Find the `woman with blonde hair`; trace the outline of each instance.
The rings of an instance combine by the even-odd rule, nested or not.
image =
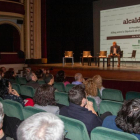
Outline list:
[[[100,92],[101,97],[102,96],[102,92],[104,88],[105,89],[102,84],[102,77],[99,75],[95,75],[93,78],[93,80]]]
[[[100,97],[98,95],[98,91],[97,86],[93,79],[91,78],[87,79],[84,83],[85,87],[85,92],[86,90],[87,96],[88,96],[95,99],[96,103],[99,109],[99,105],[101,101]]]

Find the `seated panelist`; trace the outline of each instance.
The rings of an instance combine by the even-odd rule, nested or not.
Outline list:
[[[110,58],[113,57],[118,57],[118,67],[120,67],[120,53],[121,51],[120,46],[118,46],[116,42],[113,42],[113,46],[110,47],[110,55],[108,55],[108,59],[109,57],[108,62],[108,66],[110,66]]]

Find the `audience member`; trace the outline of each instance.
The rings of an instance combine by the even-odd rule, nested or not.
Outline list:
[[[66,76],[65,78],[65,72],[62,70],[61,70],[57,72],[56,77],[56,82],[64,82],[62,83],[66,86],[67,84],[71,84],[69,82],[65,80]]]
[[[98,90],[99,88],[100,94],[102,97],[102,91],[105,89],[102,84],[102,77],[99,75],[95,75],[93,78],[94,82],[97,86]]]
[[[117,116],[109,116],[104,119],[102,126],[108,128],[119,131],[122,131],[130,133],[135,136],[140,140],[140,99],[131,99],[133,100],[125,101],[122,107],[118,113]]]
[[[75,81],[71,83],[75,85],[83,84],[85,81],[85,80],[82,75],[81,73],[76,73],[75,76]]]
[[[84,84],[85,86],[85,90],[87,94],[87,96],[88,96],[95,99],[98,109],[99,109],[99,105],[102,100],[101,100],[99,96],[96,95],[98,95],[98,91],[97,86],[94,82],[92,78],[90,78],[86,80]]]
[[[16,83],[16,74],[13,70],[9,70],[5,72],[4,77],[5,78],[9,80],[11,84],[12,83]]]
[[[53,85],[54,83],[54,76],[51,74],[50,73],[46,74],[46,76],[44,78],[45,83],[49,85]]]
[[[1,79],[0,82],[0,96],[4,97],[2,98],[4,99],[8,99],[16,101],[22,104],[23,107],[24,105],[24,101],[23,100],[17,92],[16,90],[12,89],[12,86],[10,82],[8,81],[10,80],[5,79]]]
[[[43,72],[43,79],[46,75],[46,74],[50,73],[50,71],[43,68],[41,69]]]
[[[27,68],[24,68],[23,73],[24,78],[25,77],[31,72],[31,68],[29,67],[25,67]]]
[[[43,80],[43,71],[40,69],[38,69],[35,73],[38,79],[38,81]]]
[[[2,128],[3,126],[3,124],[4,112],[2,103],[0,101],[0,140],[6,140],[6,136],[5,135]]]
[[[62,121],[58,117],[53,114],[49,113],[44,113],[44,112],[42,113],[38,113],[28,118],[24,121],[21,124],[18,128],[17,132],[17,136],[18,140],[63,140],[64,138],[64,125]]]
[[[38,88],[36,91],[35,95],[33,99],[35,104],[34,107],[39,108],[51,113],[58,114],[59,114],[59,107],[54,105],[56,105],[56,103],[54,93],[55,89],[52,85],[48,85],[44,84],[45,85],[42,85],[39,87]]]
[[[102,124],[102,119],[99,117],[98,116],[93,107],[93,103],[89,101],[86,99],[86,95],[84,87],[82,85],[78,85],[76,86],[75,86],[69,91],[68,95],[70,103],[69,106],[62,107],[60,110],[60,115],[63,115],[67,117],[73,118],[79,120],[83,122],[87,128],[89,135],[93,128],[94,128],[98,126],[101,126]]]
[[[0,101],[0,140],[11,140],[12,137],[14,140],[17,140],[16,133],[17,129],[19,125],[22,121],[17,118],[13,117],[10,117],[5,114],[4,115],[3,105]],[[8,135],[8,139],[7,137]]]
[[[0,69],[4,74],[6,72],[6,68],[5,67],[1,67]]]
[[[27,74],[26,79],[28,81],[26,85],[31,86],[35,89],[39,87],[40,86],[38,82],[36,81],[38,80],[36,75],[34,74],[36,73],[30,72],[31,73]]]
[[[0,81],[4,76],[4,74],[2,70],[0,70]]]

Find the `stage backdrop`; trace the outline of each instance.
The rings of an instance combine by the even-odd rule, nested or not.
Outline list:
[[[124,57],[130,57],[131,55],[132,50],[137,50],[136,60],[140,61],[140,20],[140,5],[132,5],[134,6],[130,6],[117,8],[105,10],[100,11],[100,50],[107,50],[107,53],[110,54],[110,46],[112,46],[112,42],[116,41],[117,43],[121,48],[121,49],[124,53]],[[125,59],[129,61],[131,60],[129,59]]]

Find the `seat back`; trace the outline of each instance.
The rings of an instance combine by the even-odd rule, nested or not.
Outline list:
[[[64,82],[56,82],[55,81],[54,86],[57,90],[57,91],[64,92],[65,92],[65,87],[63,83]]]
[[[33,87],[25,85],[23,85],[20,87],[21,91],[21,95],[28,96],[28,97],[32,97],[33,98],[35,93],[35,89]]]
[[[102,98],[100,92],[100,91],[101,90],[97,89],[98,94],[96,95],[99,96],[101,98]]]
[[[100,57],[107,57],[107,51],[100,51],[99,56]]]
[[[112,101],[106,100],[102,100],[100,104],[100,108],[99,113],[100,115],[108,111],[112,113],[112,114],[116,116],[118,112],[121,108],[123,104],[124,103]]]
[[[59,115],[57,116],[63,121],[65,126],[65,130],[69,131],[68,132],[66,136],[66,138],[73,140],[90,140],[89,137],[87,130],[83,122],[82,122],[78,120],[66,117]]]
[[[2,104],[3,100],[0,96],[0,101]]]
[[[91,51],[83,51],[83,57],[86,57],[91,56]]]
[[[18,79],[18,83],[21,85],[25,85],[27,82],[26,78],[24,77],[19,77]]]
[[[55,99],[57,103],[64,105],[69,106],[68,95],[67,93],[61,92],[56,91],[55,94]]]
[[[65,57],[73,57],[73,51],[65,51]]]
[[[16,90],[19,94],[21,94],[20,85],[16,83],[13,83],[12,86],[12,88]]]
[[[72,84],[67,84],[65,88],[67,93],[70,91],[68,90],[70,90],[76,85]]]
[[[97,104],[96,103],[95,99],[91,97],[87,97],[88,101],[91,101],[93,103],[93,107],[96,112],[98,112]]]
[[[3,99],[2,105],[3,103],[4,112],[7,116],[19,118],[21,120],[23,120],[24,119],[22,109],[23,111],[23,106],[19,103],[17,101],[13,101],[8,99],[4,100]]]
[[[123,98],[122,93],[120,90],[113,89],[109,89],[107,88],[103,90],[102,93],[102,99],[105,100],[110,100],[114,101],[123,102]]]
[[[135,98],[140,98],[140,92],[130,91],[126,93],[126,100],[137,99]]]
[[[39,80],[38,82],[40,85],[45,84],[45,81],[43,80]]]
[[[36,108],[34,107],[28,106],[23,108],[23,113],[24,119],[25,119],[37,113],[43,112],[47,112],[41,109]]]
[[[124,132],[122,132],[110,129],[103,127],[97,127],[91,131],[91,140],[138,140],[137,137],[134,136],[134,135]]]
[[[130,57],[135,58],[136,56],[136,50],[133,50],[132,52],[132,56]]]

